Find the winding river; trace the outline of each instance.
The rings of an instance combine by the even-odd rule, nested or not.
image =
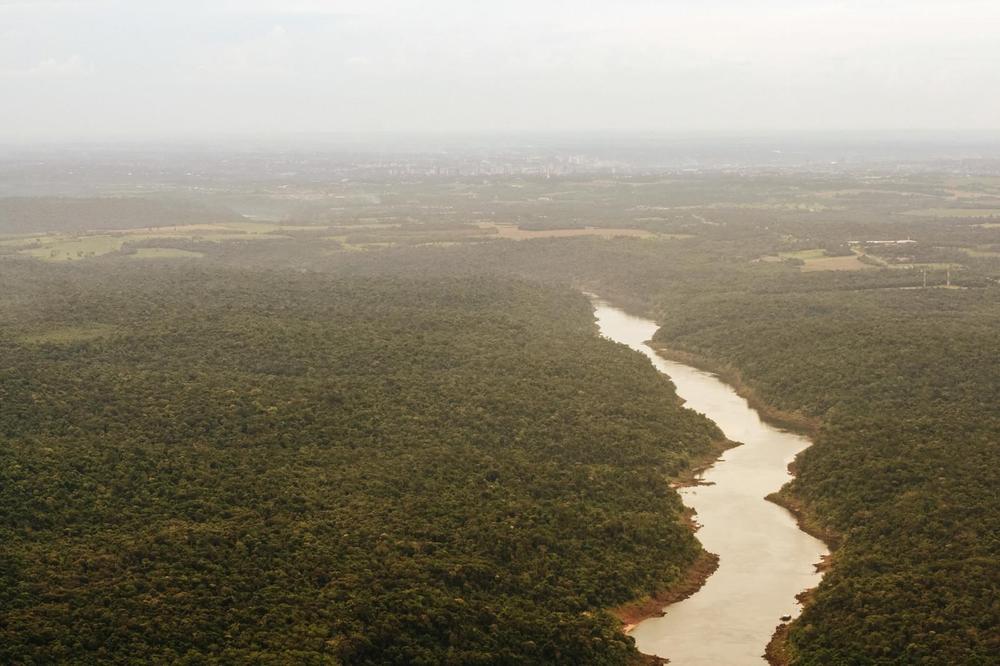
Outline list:
[[[641,652],[668,658],[673,666],[705,665],[728,666],[765,663],[763,652],[782,616],[797,616],[800,609],[795,595],[818,584],[820,577],[814,565],[828,552],[823,542],[799,530],[789,511],[763,499],[790,479],[786,465],[811,441],[763,422],[757,412],[729,386],[710,373],[664,359],[646,344],[658,328],[654,321],[633,317],[595,298],[595,313],[601,334],[647,355],[657,369],[669,376],[687,407],[702,413],[715,422],[729,439],[743,444],[728,451],[699,478],[705,484],[679,489],[685,504],[697,511],[698,538],[706,549],[720,556],[719,568],[693,596],[665,608],[665,615],[640,622],[630,632]]]

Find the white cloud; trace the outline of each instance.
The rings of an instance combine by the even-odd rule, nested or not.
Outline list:
[[[205,60],[198,68],[204,72],[211,73],[256,75],[286,75],[294,73],[294,53],[296,46],[285,28],[276,24],[266,33],[260,36],[210,48],[205,55]]]
[[[28,68],[0,70],[0,75],[10,78],[33,79],[72,79],[92,76],[96,69],[93,63],[84,61],[77,53],[63,59],[49,57]]]
[[[156,132],[228,130],[236,117],[242,130],[339,131],[374,127],[398,129],[738,129],[939,127],[994,128],[1000,123],[1000,8],[998,0],[618,0],[181,0],[84,0],[69,2],[0,0],[0,64],[4,101],[0,106],[0,132],[37,134],[111,131]]]

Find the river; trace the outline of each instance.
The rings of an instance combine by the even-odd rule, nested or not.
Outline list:
[[[630,632],[641,652],[668,658],[672,666],[730,666],[766,663],[762,655],[782,615],[798,616],[800,608],[795,595],[818,584],[820,577],[814,565],[828,552],[823,542],[799,530],[790,512],[764,499],[790,479],[787,467],[797,453],[811,444],[807,438],[766,424],[735,390],[710,373],[662,358],[646,343],[658,328],[654,321],[631,316],[595,298],[595,313],[601,334],[647,355],[657,369],[670,377],[686,407],[702,413],[718,425],[727,438],[743,444],[728,451],[699,478],[706,484],[679,489],[685,504],[696,511],[697,535],[706,550],[720,555],[719,568],[693,596],[665,608],[665,615],[640,622]]]

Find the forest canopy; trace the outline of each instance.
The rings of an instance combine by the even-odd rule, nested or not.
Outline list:
[[[0,661],[23,663],[176,661],[186,663],[629,663],[638,655],[607,608],[653,592],[677,579],[701,552],[665,479],[709,451],[721,435],[712,423],[682,408],[667,381],[636,353],[596,336],[590,305],[582,295],[512,279],[335,278],[312,274],[122,267],[115,271],[10,261],[0,264],[0,406]]]

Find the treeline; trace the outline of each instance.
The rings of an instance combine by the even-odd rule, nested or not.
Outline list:
[[[595,336],[589,303],[580,295],[506,278],[353,277],[223,270],[210,267],[86,267],[0,261],[0,502],[0,660],[6,663],[103,662],[404,664],[631,663],[638,655],[607,608],[654,591],[678,578],[699,553],[699,545],[680,520],[681,503],[664,479],[707,451],[720,434],[710,422],[681,408],[668,382],[635,353]]]
[[[0,197],[0,234],[21,234],[63,231],[106,230],[221,222],[243,220],[241,216],[222,206],[209,206],[191,201],[179,199],[127,197],[74,198],[68,197]]]

